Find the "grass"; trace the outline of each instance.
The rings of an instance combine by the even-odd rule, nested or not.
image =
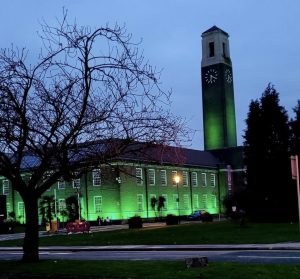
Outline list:
[[[158,228],[149,228],[130,230],[130,229],[107,232],[101,232],[89,234],[57,235],[40,238],[40,246],[73,245],[77,246],[88,245],[127,245],[182,244],[234,244],[271,243],[286,242],[291,241],[300,242],[300,234],[298,230],[298,224],[290,224],[252,223],[241,229],[238,224],[230,222],[216,222],[214,223],[183,224],[178,226],[170,226]],[[0,242],[0,246],[21,246],[23,240],[5,241]]]
[[[142,279],[140,278],[148,279],[152,278],[159,279],[187,279],[191,278],[204,279],[242,279],[251,279],[255,278],[264,279],[279,279],[286,278],[287,274],[289,279],[298,279],[300,272],[300,265],[273,265],[225,263],[211,263],[208,267],[202,268],[196,268],[186,269],[184,262],[172,261],[79,261],[52,261],[48,260],[32,264],[24,263],[13,261],[0,261],[0,276],[18,278],[18,276],[25,276],[28,278],[39,276],[42,278],[99,278],[112,278],[116,279],[123,278]]]
[[[138,279],[180,279],[184,278],[211,279],[238,279],[243,278],[276,279],[288,277],[289,279],[300,278],[300,265],[256,264],[221,263],[209,263],[209,267],[186,269],[184,261],[105,261],[47,260],[32,264],[13,261],[0,261],[0,277],[11,277],[16,278],[24,276],[28,278],[34,277],[39,278],[99,278],[106,278],[123,279],[127,278]],[[240,228],[237,223],[225,222],[188,224],[158,228],[146,228],[138,230],[123,230],[107,232],[101,232],[90,234],[58,235],[40,238],[40,246],[53,245],[104,245],[147,244],[232,244],[255,243],[272,243],[290,241],[300,241],[300,234],[298,230],[298,224],[262,224],[250,223],[244,228]],[[0,246],[7,246],[22,245],[22,240],[0,242]]]

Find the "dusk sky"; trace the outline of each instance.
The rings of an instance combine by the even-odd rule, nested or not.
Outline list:
[[[143,40],[140,47],[151,64],[162,70],[161,81],[165,90],[172,89],[172,111],[176,114],[186,118],[189,126],[197,131],[189,147],[196,149],[203,149],[202,109],[201,96],[201,34],[214,25],[229,33],[231,59],[233,64],[233,70],[238,140],[240,146],[243,142],[242,135],[245,128],[245,121],[251,99],[258,99],[270,81],[280,93],[281,104],[289,111],[289,117],[293,116],[292,109],[300,98],[300,1],[294,0],[254,0],[250,1],[232,0],[216,0],[212,1],[190,0],[93,0],[85,1],[79,0],[49,1],[33,0],[21,1],[1,1],[0,18],[0,48],[6,48],[13,44],[20,47],[25,47],[36,52],[42,47],[36,32],[40,29],[39,22],[44,20],[50,24],[54,24],[57,18],[61,18],[63,6],[67,9],[70,19],[77,19],[78,24],[98,27],[110,24],[126,25],[127,30],[132,34],[135,41]]]

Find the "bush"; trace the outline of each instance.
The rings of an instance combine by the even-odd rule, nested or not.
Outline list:
[[[11,221],[6,221],[7,220],[3,221],[0,221],[0,233],[6,234],[10,233],[14,233],[14,229],[15,223]]]
[[[179,220],[178,216],[176,216],[172,214],[168,214],[166,217],[166,225],[175,225],[179,224]]]
[[[211,222],[213,221],[213,217],[209,212],[205,212],[201,215],[200,220],[203,222]]]
[[[128,221],[129,229],[141,228],[143,227],[142,218],[139,216],[135,216],[130,218],[129,219]]]

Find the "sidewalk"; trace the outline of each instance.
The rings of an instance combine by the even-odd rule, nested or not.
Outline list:
[[[91,226],[90,230],[92,234],[93,232],[110,231],[128,229],[128,224],[119,224],[121,225],[117,225],[97,226]],[[0,247],[1,245],[1,241],[11,240],[20,239],[24,238],[25,234],[23,233],[15,233],[11,234],[0,234]],[[145,223],[143,224],[143,228],[150,228],[148,229],[154,228],[166,226],[167,225],[163,222],[159,222],[155,223]],[[39,237],[48,237],[53,235],[53,233],[49,233],[45,231],[40,231],[39,233]],[[60,229],[55,235],[67,234],[67,233],[66,229]]]
[[[40,251],[155,251],[205,251],[240,250],[300,250],[300,242],[283,242],[285,243],[263,244],[216,244],[182,245],[122,245],[100,246],[40,246]],[[1,241],[5,240],[20,239],[24,237],[24,233],[18,233],[16,234],[6,234],[0,235],[0,251],[18,251],[22,250],[22,247],[1,247]],[[128,223],[123,225],[94,226],[91,227],[91,232],[108,231],[128,229]],[[164,222],[160,223],[144,223],[142,227],[148,229],[166,226]],[[53,235],[44,231],[40,233],[40,237],[45,237]],[[66,230],[60,230],[58,234],[66,234]]]
[[[300,243],[286,242],[288,243],[262,244],[238,244],[234,245],[226,244],[204,245],[122,245],[100,246],[40,246],[39,250],[42,251],[208,251],[247,250],[300,250]],[[18,251],[22,250],[22,247],[0,247],[0,251]]]

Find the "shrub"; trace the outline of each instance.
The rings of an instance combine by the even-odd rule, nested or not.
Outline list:
[[[129,219],[128,221],[129,229],[141,228],[143,227],[142,218],[139,216],[135,216],[130,218]]]
[[[178,216],[176,216],[172,214],[168,214],[166,217],[166,225],[175,225],[179,224],[179,220]]]

